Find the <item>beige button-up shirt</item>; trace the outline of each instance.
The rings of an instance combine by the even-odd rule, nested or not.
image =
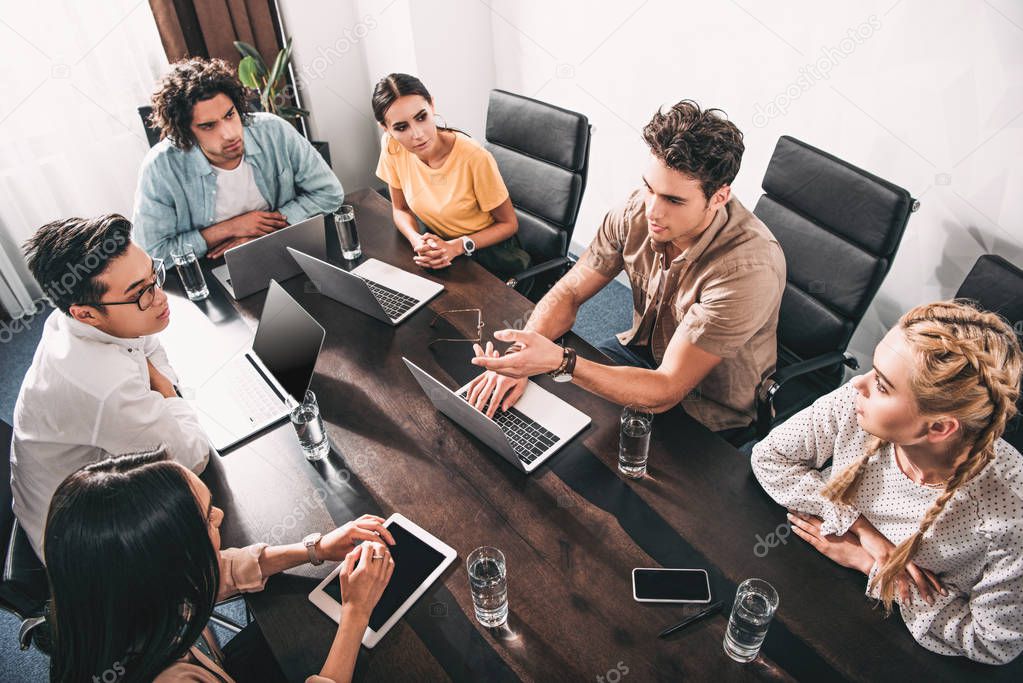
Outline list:
[[[623,345],[649,346],[654,359],[659,364],[672,337],[679,333],[696,346],[723,359],[682,403],[688,413],[714,431],[747,426],[755,419],[755,391],[760,382],[776,368],[778,310],[785,285],[786,266],[782,249],[766,226],[733,196],[694,245],[666,265],[664,247],[650,239],[644,206],[642,189],[630,195],[624,206],[608,213],[581,262],[610,278],[625,270],[631,283],[634,306],[633,328],[617,336]]]

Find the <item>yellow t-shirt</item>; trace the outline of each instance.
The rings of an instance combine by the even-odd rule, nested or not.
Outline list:
[[[490,212],[508,199],[509,194],[492,154],[470,138],[456,131],[454,146],[441,168],[432,169],[387,134],[383,136],[376,175],[389,185],[400,189],[413,213],[430,229],[445,238],[472,234],[489,226],[494,222]]]

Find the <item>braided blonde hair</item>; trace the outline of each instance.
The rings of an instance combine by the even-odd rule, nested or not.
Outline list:
[[[895,595],[895,581],[917,550],[922,539],[959,487],[981,472],[994,456],[994,445],[1015,413],[1019,396],[1023,353],[1013,330],[999,315],[979,310],[968,301],[952,300],[918,306],[903,315],[898,324],[912,350],[915,362],[910,374],[910,385],[921,415],[954,415],[960,421],[961,433],[957,445],[969,448],[968,454],[945,484],[944,489],[924,516],[916,532],[897,546],[889,559],[879,570],[871,587],[877,586],[886,609],[890,611]],[[887,443],[874,436],[868,443],[865,453],[830,480],[820,493],[834,502],[851,504],[867,460]]]

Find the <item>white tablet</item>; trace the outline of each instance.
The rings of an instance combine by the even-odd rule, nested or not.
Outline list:
[[[395,545],[390,548],[395,564],[395,569],[379,601],[371,614],[368,626],[362,639],[362,644],[368,648],[374,647],[453,561],[458,556],[455,550],[403,516],[395,513],[386,520],[385,526],[394,537]],[[341,607],[340,586],[338,576],[341,567],[340,563],[309,595],[309,600],[336,622],[340,623]]]

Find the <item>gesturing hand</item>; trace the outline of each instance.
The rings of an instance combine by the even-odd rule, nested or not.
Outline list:
[[[487,417],[494,417],[499,406],[504,412],[510,409],[522,396],[526,388],[528,379],[523,377],[516,379],[488,370],[478,376],[469,383],[467,398],[468,402],[482,412],[485,408]],[[476,355],[497,358],[501,356],[491,342],[487,342],[486,349],[477,344],[473,346]]]
[[[474,364],[512,378],[525,378],[557,369],[561,365],[564,355],[563,348],[536,332],[527,330],[499,330],[493,336],[500,341],[513,342],[517,350],[513,353],[498,357],[482,353],[477,345],[477,355],[470,361]]]

